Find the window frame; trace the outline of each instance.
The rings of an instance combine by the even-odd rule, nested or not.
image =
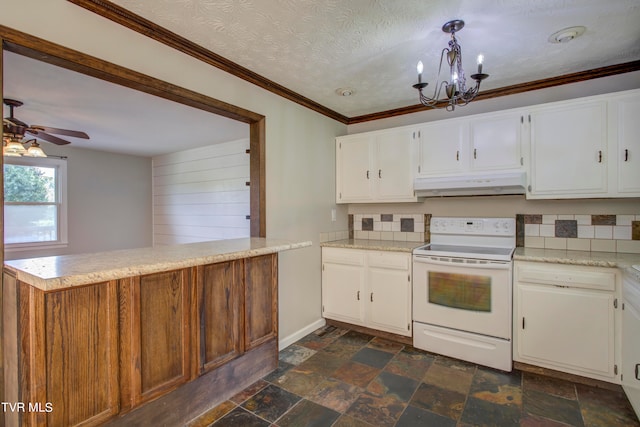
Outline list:
[[[4,165],[13,165],[56,168],[56,179],[55,184],[56,190],[57,222],[57,240],[15,243],[4,243],[4,247],[5,251],[10,252],[64,248],[68,246],[67,187],[67,162],[65,158],[42,157],[4,157]],[[6,202],[5,200],[4,205],[11,204],[21,204],[17,202]],[[3,226],[7,228],[6,218]]]

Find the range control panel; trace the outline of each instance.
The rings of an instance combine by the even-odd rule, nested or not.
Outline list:
[[[432,217],[430,224],[430,232],[436,234],[474,235],[503,236],[515,236],[515,218],[471,218],[449,217]]]

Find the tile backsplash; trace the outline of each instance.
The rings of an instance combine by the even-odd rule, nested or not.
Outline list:
[[[385,214],[378,213],[374,214],[349,214],[349,237],[357,239],[386,240],[406,241],[423,242],[428,241],[429,235],[430,214]]]
[[[624,214],[516,214],[516,246],[522,247],[571,250],[632,253],[640,253],[640,215]],[[416,242],[430,242],[429,228],[432,214],[371,213],[373,214],[348,214],[348,230],[326,233],[321,233],[321,241],[349,239],[390,240]]]
[[[632,253],[640,253],[640,215],[624,215],[544,214],[526,214],[516,215],[517,233],[517,246],[536,248]]]

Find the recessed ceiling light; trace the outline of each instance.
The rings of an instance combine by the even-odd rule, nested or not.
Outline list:
[[[346,97],[354,95],[357,92],[352,88],[347,87],[345,88],[339,88],[334,91],[338,94],[338,95]]]
[[[574,26],[572,27],[566,28],[558,31],[554,33],[549,36],[548,41],[552,43],[566,43],[582,35],[586,29],[584,26]]]

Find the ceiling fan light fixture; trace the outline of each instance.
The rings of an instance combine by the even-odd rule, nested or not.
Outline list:
[[[463,20],[450,20],[441,27],[443,32],[452,34],[447,48],[442,49],[436,82],[432,98],[427,96],[422,92],[429,84],[422,81],[423,64],[420,60],[417,67],[418,82],[412,86],[419,91],[419,97],[421,104],[431,108],[444,108],[448,111],[453,111],[456,106],[464,106],[473,100],[479,92],[481,81],[489,77],[483,70],[484,55],[480,54],[477,59],[478,68],[476,73],[469,75],[475,82],[475,87],[467,88],[465,74],[462,64],[462,51],[454,34],[463,28],[465,24]],[[448,69],[448,75],[441,80],[440,75],[444,67]],[[439,99],[444,90],[445,98]]]
[[[22,155],[29,157],[47,157],[47,156],[40,146],[36,141],[37,140],[33,140],[31,144],[24,154]]]
[[[3,149],[3,154],[10,156],[20,156],[24,155],[27,151],[24,147],[19,141],[12,139],[7,139],[5,145]]]

